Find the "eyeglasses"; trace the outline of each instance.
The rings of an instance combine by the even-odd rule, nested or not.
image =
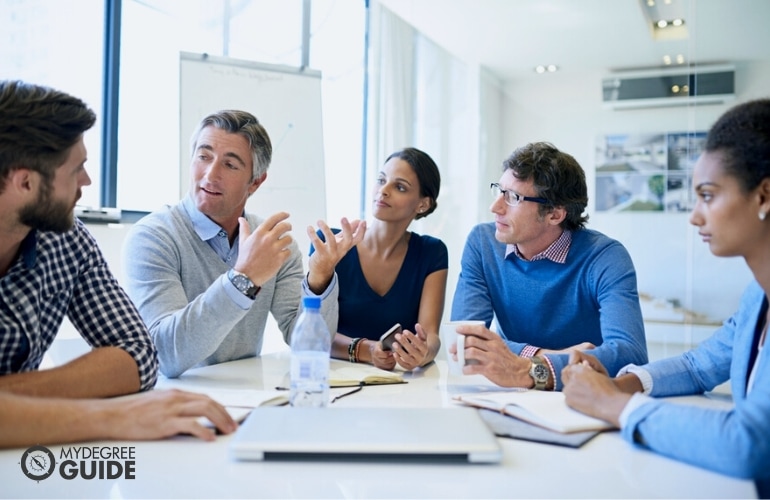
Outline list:
[[[491,183],[490,186],[492,195],[496,198],[501,195],[503,195],[504,201],[510,206],[518,206],[521,201],[528,201],[543,204],[551,204],[547,198],[523,196],[511,190],[502,189],[498,183]]]

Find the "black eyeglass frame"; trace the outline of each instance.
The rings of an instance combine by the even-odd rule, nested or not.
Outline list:
[[[499,192],[496,195],[493,190],[493,195],[498,196],[502,195],[504,200],[507,205],[512,206],[517,206],[522,201],[528,201],[541,204],[547,205],[551,204],[549,200],[545,198],[541,197],[533,197],[521,195],[511,190],[502,189],[499,183],[490,183],[490,189],[495,189]],[[508,193],[510,193],[516,197],[516,202],[511,204],[508,200]]]

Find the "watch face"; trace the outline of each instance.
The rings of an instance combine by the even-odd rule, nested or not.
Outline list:
[[[238,273],[231,269],[228,273],[228,276],[231,282],[237,289],[250,298],[254,299],[261,288],[256,286],[248,277],[242,274]]]
[[[546,366],[542,364],[535,364],[533,368],[533,375],[537,381],[544,381],[544,382],[548,380],[548,370]]]
[[[250,284],[245,276],[239,275],[235,275],[232,280],[233,284],[242,292],[246,292],[250,286]]]

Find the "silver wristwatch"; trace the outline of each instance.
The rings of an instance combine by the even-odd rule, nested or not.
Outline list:
[[[248,276],[231,268],[227,274],[229,280],[238,290],[253,301],[261,288],[261,287],[254,284]]]
[[[534,389],[539,390],[545,390],[549,376],[549,369],[545,362],[539,357],[530,357],[531,366],[530,364],[529,374],[534,381]]]

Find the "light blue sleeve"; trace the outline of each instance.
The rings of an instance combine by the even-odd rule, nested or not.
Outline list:
[[[621,431],[624,439],[674,459],[733,476],[748,478],[767,478],[770,473],[770,376],[770,357],[765,357],[763,369],[758,378],[759,383],[747,398],[737,401],[734,409],[725,411],[656,400],[643,405],[632,412],[625,427]]]
[[[673,359],[657,361],[645,366],[654,379],[652,396],[665,396],[695,394],[710,390],[727,379],[731,378],[734,409],[720,410],[691,406],[658,400],[649,402],[632,411],[621,433],[625,439],[669,457],[732,476],[768,480],[770,476],[770,348],[766,347],[757,360],[754,390],[746,394],[746,382],[754,331],[764,294],[755,284],[747,289],[738,312],[731,318],[710,338],[691,351]]]

